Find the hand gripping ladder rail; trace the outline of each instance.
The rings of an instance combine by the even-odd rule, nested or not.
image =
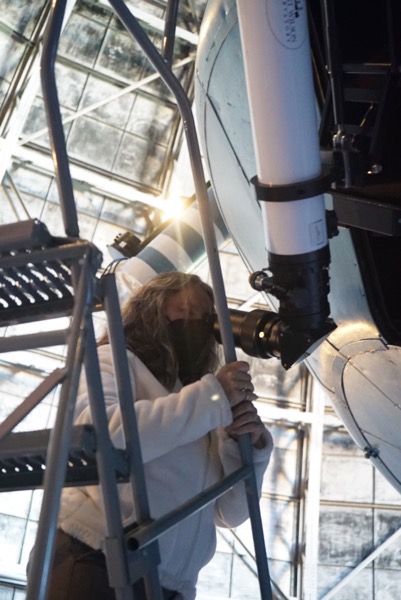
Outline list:
[[[0,324],[20,323],[63,315],[72,316],[68,330],[8,337],[1,340],[0,350],[4,352],[67,343],[65,368],[56,370],[11,413],[0,427],[0,465],[2,490],[30,489],[43,484],[44,492],[35,547],[31,560],[27,596],[27,600],[45,600],[53,550],[61,492],[64,486],[100,483],[104,499],[106,522],[105,552],[110,580],[118,600],[132,600],[132,583],[143,576],[148,599],[161,600],[161,590],[157,573],[159,559],[157,537],[180,521],[215,499],[240,481],[244,481],[253,532],[262,600],[269,600],[272,596],[249,436],[242,436],[239,444],[244,465],[222,481],[157,520],[151,520],[137,428],[115,281],[112,274],[100,279],[95,276],[100,263],[100,254],[94,245],[79,239],[77,216],[55,80],[55,58],[67,0],[56,0],[53,4],[44,44],[41,71],[43,92],[55,165],[66,238],[53,238],[41,222],[29,221],[3,226],[0,240]],[[235,350],[213,226],[208,215],[208,200],[199,148],[189,101],[167,63],[172,51],[178,1],[168,2],[165,43],[163,57],[158,53],[122,0],[110,0],[110,4],[130,34],[134,37],[175,96],[185,125],[205,243],[209,260],[226,361],[235,360]],[[101,308],[106,311],[125,437],[125,449],[117,450],[110,441],[91,312]],[[23,432],[16,433],[11,431],[57,384],[61,384],[60,398],[54,427],[51,431]],[[75,402],[82,363],[88,379],[93,426],[78,427],[73,425]],[[139,524],[123,530],[117,487],[119,481],[130,481]]]

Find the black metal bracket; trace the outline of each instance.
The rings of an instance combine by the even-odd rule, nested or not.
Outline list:
[[[261,201],[274,202],[285,202],[308,199],[322,194],[330,189],[332,180],[332,173],[328,172],[320,175],[317,177],[309,180],[282,185],[268,185],[260,183],[256,175],[250,181],[255,187],[257,199]]]
[[[385,199],[381,201],[376,198],[362,197],[352,193],[352,189],[349,193],[343,193],[339,190],[333,193],[333,206],[339,225],[349,227],[370,231],[383,235],[401,237],[401,208],[394,202]]]

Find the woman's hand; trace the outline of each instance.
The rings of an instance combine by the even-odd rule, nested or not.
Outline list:
[[[217,372],[216,377],[223,388],[231,406],[233,407],[242,402],[256,399],[257,397],[253,392],[254,389],[249,372],[250,365],[245,361],[235,361],[225,365]]]
[[[261,420],[254,405],[251,401],[247,400],[240,403],[232,407],[233,421],[225,430],[229,436],[238,441],[239,436],[246,433],[250,434],[250,440],[253,447],[260,449],[264,448],[267,443],[266,429]]]
[[[252,401],[258,397],[254,394],[254,388],[249,371],[250,365],[245,361],[234,361],[223,366],[218,372],[216,376],[223,388],[231,406],[233,417],[233,422],[225,429],[229,436],[236,440],[241,434],[249,433],[252,446],[260,449],[265,447],[267,443],[267,439],[266,430]]]

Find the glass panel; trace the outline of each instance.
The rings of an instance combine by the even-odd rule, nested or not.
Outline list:
[[[347,456],[347,469],[344,465],[344,456],[324,456],[322,464],[322,472],[321,495],[323,499],[355,502],[369,502],[373,501],[373,467],[361,454],[357,457]]]
[[[111,170],[121,139],[121,132],[103,123],[98,122],[86,117],[81,117],[74,121],[68,141],[68,150],[72,157],[102,169]]]
[[[372,510],[368,509],[364,509],[341,507],[328,507],[324,506],[321,509],[320,524],[319,562],[329,565],[341,565],[345,567],[354,567],[370,553],[372,549],[372,525],[373,519]]]
[[[161,147],[152,144],[148,140],[144,140],[135,136],[125,134],[120,147],[113,170],[117,173],[130,179],[152,187],[157,188],[162,171],[165,158],[165,150]]]
[[[91,112],[90,116],[104,122],[119,128],[124,128],[128,119],[134,99],[132,94],[127,93],[115,100],[107,103]],[[81,109],[92,105],[100,101],[104,101],[122,90],[122,88],[108,82],[102,81],[97,78],[89,77],[82,100],[80,107]]]
[[[77,13],[73,13],[70,18],[61,36],[58,51],[61,56],[73,58],[85,65],[92,66],[94,65],[100,49],[104,35],[105,27],[101,24],[88,19]]]
[[[87,74],[71,66],[59,63],[56,64],[56,78],[59,100],[61,105],[72,110],[77,110],[83,91],[86,82],[88,78]]]
[[[138,94],[127,124],[127,131],[145,137],[151,142],[161,144],[167,144],[172,134],[172,126],[177,118],[177,111],[172,107],[167,106],[148,96]]]
[[[37,23],[39,17],[46,2],[44,1],[35,0],[35,2],[28,2],[25,0],[2,0],[0,20],[7,24],[17,32],[25,37],[30,38],[31,34]]]
[[[7,557],[7,562],[16,564],[20,562],[23,540],[27,524],[26,520],[18,517],[14,517],[6,514],[0,514],[0,555],[3,557]]]
[[[7,81],[11,81],[13,75],[22,57],[25,47],[21,41],[21,40],[10,38],[7,34],[0,30],[0,77],[6,79]]]
[[[127,80],[135,81],[141,78],[147,60],[142,51],[127,33],[113,29],[107,31],[102,49],[97,64],[98,68],[113,75],[120,75]]]
[[[90,0],[79,0],[74,10],[77,13],[92,20],[100,22],[104,25],[108,25],[113,15],[113,11],[105,6],[101,4],[96,1]]]
[[[399,511],[393,510],[375,510],[374,516],[375,536],[375,542],[376,546],[380,545],[394,533],[401,528],[401,515]],[[401,569],[401,537],[398,537],[395,541],[384,550],[377,558],[375,562],[376,566],[382,569],[395,569],[399,572]]]

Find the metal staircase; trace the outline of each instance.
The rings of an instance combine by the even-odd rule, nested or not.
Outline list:
[[[119,306],[114,274],[110,273],[100,278],[96,275],[102,257],[96,246],[79,238],[79,230],[54,73],[56,51],[65,13],[66,0],[58,0],[53,3],[44,43],[41,67],[42,86],[55,165],[66,237],[53,237],[44,224],[33,219],[0,227],[0,326],[66,316],[71,320],[66,330],[10,336],[0,339],[0,352],[67,344],[65,367],[54,371],[0,424],[0,491],[30,489],[43,486],[44,493],[35,548],[31,558],[27,600],[45,600],[54,543],[62,487],[100,483],[103,493],[107,531],[105,550],[110,580],[118,600],[132,600],[132,583],[143,577],[148,599],[161,600],[157,569],[159,558],[157,537],[176,523],[222,494],[239,480],[245,482],[253,532],[259,575],[261,599],[272,598],[250,442],[246,435],[239,441],[244,465],[224,480],[157,521],[153,521],[150,515]],[[206,247],[209,257],[218,315],[227,360],[235,360],[235,351],[212,223],[209,216],[207,192],[190,104],[169,64],[179,1],[168,2],[164,56],[158,53],[122,0],[111,0],[111,5],[129,32],[133,35],[175,95],[185,123]],[[110,440],[99,367],[92,315],[95,310],[105,310],[112,350],[126,445],[124,450],[115,449]],[[17,432],[12,429],[58,385],[61,389],[55,424],[52,430]],[[82,366],[89,381],[89,400],[93,425],[76,427],[73,422],[76,397]],[[117,486],[120,481],[130,481],[139,523],[127,531],[123,531]]]
[[[58,509],[62,488],[66,485],[100,484],[104,495],[107,526],[106,554],[115,566],[113,580],[118,598],[132,598],[131,583],[144,573],[149,597],[159,598],[160,591],[156,568],[158,557],[156,542],[148,548],[145,560],[140,549],[129,565],[127,545],[124,536],[117,491],[117,482],[131,481],[141,522],[150,520],[139,442],[130,388],[116,286],[113,274],[97,279],[101,256],[94,244],[75,238],[53,238],[43,223],[36,221],[26,221],[1,227],[0,285],[1,289],[0,322],[2,326],[64,316],[71,317],[70,326],[65,330],[1,338],[0,350],[4,352],[66,343],[68,348],[65,367],[50,374],[0,425],[0,489],[6,491],[45,487],[37,538],[28,583],[28,598],[45,598],[48,574],[57,522]],[[116,363],[116,376],[126,391],[119,401],[130,451],[114,449],[110,441],[96,349],[92,313],[101,308],[105,310],[109,318],[110,342],[118,359]],[[60,383],[61,389],[55,425],[52,430],[13,432],[14,427]],[[73,426],[75,400],[82,364],[91,383],[90,402],[93,426]]]

